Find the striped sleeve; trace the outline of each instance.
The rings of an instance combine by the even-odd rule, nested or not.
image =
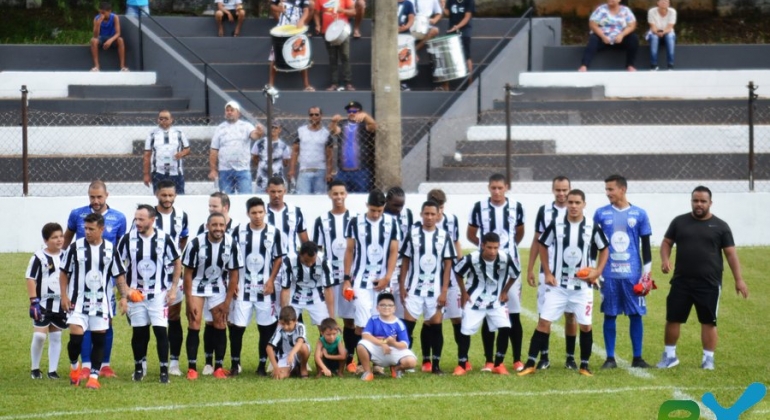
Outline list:
[[[25,279],[30,280],[40,281],[42,277],[42,265],[40,260],[35,253],[30,259],[25,275]]]
[[[237,241],[232,239],[231,244],[231,257],[227,265],[229,270],[236,270],[244,267],[244,259]]]
[[[110,276],[116,277],[122,275],[126,273],[126,268],[124,263],[119,254],[117,249],[113,248],[113,256],[109,270]]]
[[[283,289],[287,289],[290,288],[294,275],[292,267],[292,262],[290,257],[284,257],[282,263],[282,271],[280,276],[281,280],[280,284]]]
[[[165,235],[165,256],[168,261],[175,261],[180,258],[179,251],[173,239],[170,235]]]
[[[600,226],[594,223],[592,237],[594,243],[599,250],[602,250],[608,246],[609,242],[606,236]]]
[[[451,239],[447,233],[447,240],[445,241],[443,253],[442,252],[443,259],[449,259],[454,260],[456,257],[456,253],[455,249],[454,244],[450,239]]]
[[[552,220],[550,224],[546,228],[541,235],[538,241],[543,245],[547,247],[550,247],[554,240],[555,232],[555,220]]]
[[[472,267],[472,263],[471,256],[472,254],[467,255],[461,260],[454,265],[454,271],[460,276],[465,277],[468,272]]]
[[[481,202],[476,202],[469,215],[468,220],[468,225],[470,226],[477,227],[481,226],[480,214],[481,212]]]
[[[184,251],[182,259],[182,264],[186,267],[192,269],[197,268],[198,262],[197,255],[199,251],[199,238],[197,237],[190,241],[187,245]]]

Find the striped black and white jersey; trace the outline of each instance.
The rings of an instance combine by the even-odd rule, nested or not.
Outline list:
[[[169,214],[165,214],[158,211],[156,217],[155,228],[165,232],[171,236],[178,248],[179,248],[180,240],[189,236],[188,217],[187,213],[183,211],[178,211],[172,207],[172,212]]]
[[[34,253],[29,262],[26,272],[25,279],[35,281],[36,296],[40,299],[40,306],[48,313],[64,313],[65,311],[60,305],[61,292],[60,281],[60,267],[64,253],[60,252],[54,255],[50,254],[42,248]]]
[[[229,234],[225,234],[222,241],[215,243],[209,242],[208,235],[204,233],[197,236],[189,242],[184,252],[182,263],[185,268],[193,271],[192,288],[192,296],[211,296],[226,292],[229,271],[240,269],[244,264],[243,259],[236,241]]]
[[[282,233],[274,226],[267,224],[261,229],[257,230],[252,229],[249,224],[244,224],[237,229],[233,236],[244,259],[244,265],[240,270],[237,300],[255,302],[267,301],[272,302],[276,301],[276,291],[269,295],[264,295],[264,286],[270,278],[274,262],[281,259],[286,253]]]
[[[292,304],[315,304],[313,290],[317,291],[321,301],[325,301],[323,289],[332,286],[331,279],[331,271],[324,255],[319,253],[314,264],[309,267],[301,263],[299,256],[288,256],[283,259],[283,273],[281,283],[282,289],[290,289],[290,300]]]
[[[269,343],[274,349],[277,360],[289,354],[297,342],[301,339],[307,344],[307,339],[305,326],[301,323],[297,322],[293,331],[285,331],[279,324],[274,334],[271,338]]]
[[[183,175],[183,168],[182,159],[174,159],[174,155],[191,146],[189,141],[183,132],[173,127],[166,131],[157,126],[148,136],[145,142],[144,151],[151,151],[151,172],[163,174],[172,176]]]
[[[409,295],[425,297],[437,297],[441,292],[445,270],[443,261],[456,259],[455,248],[450,236],[445,230],[437,228],[432,231],[425,231],[419,224],[408,231],[400,253],[402,257],[410,258],[410,266],[401,268],[408,270],[405,284]]]
[[[113,294],[113,289],[111,278],[125,274],[125,268],[117,250],[111,242],[104,240],[98,245],[90,245],[84,237],[72,243],[68,248],[61,270],[68,274],[69,278],[68,293],[71,302],[74,306],[74,312],[80,313],[90,316],[109,318],[113,316],[111,301]]]
[[[347,246],[347,242],[345,236],[345,229],[351,219],[356,214],[346,210],[344,214],[336,215],[329,211],[316,219],[313,232],[313,240],[318,246],[322,248],[330,264],[332,272],[332,285],[340,284],[343,280],[344,272],[344,258]]]
[[[577,271],[581,268],[590,266],[591,262],[590,251],[593,244],[600,250],[608,246],[608,241],[606,236],[599,225],[595,225],[592,221],[584,217],[581,222],[570,222],[566,217],[553,219],[541,236],[539,242],[546,247],[553,246],[554,251],[548,263],[551,270],[561,287],[572,290],[579,290],[591,286],[575,276]]]
[[[226,236],[231,236],[237,229],[239,225],[231,218],[227,223],[226,226]],[[206,223],[202,223],[199,227],[197,231],[197,235],[208,232],[208,230],[206,226]]]
[[[566,215],[567,210],[566,206],[562,208],[556,207],[554,202],[541,206],[538,211],[535,222],[535,232],[539,234],[543,233],[552,220],[557,219],[563,219]],[[553,257],[554,250],[553,246],[548,247],[549,257],[550,261]],[[540,271],[542,274],[543,270],[541,263]]]
[[[268,218],[267,222],[278,228],[285,236],[286,247],[288,256],[293,256],[297,254],[299,242],[297,236],[301,233],[306,231],[306,227],[301,208],[285,203],[283,209],[279,211],[274,210],[268,206]]]
[[[132,229],[122,237],[118,245],[118,252],[126,267],[126,281],[129,287],[142,291],[145,297],[150,300],[172,285],[168,270],[168,265],[180,257],[178,249],[172,237],[164,231],[155,229],[153,235],[149,238],[141,236],[136,229]]]
[[[519,252],[514,249],[518,246],[515,241],[516,227],[524,225],[524,212],[521,203],[507,199],[504,205],[500,206],[496,206],[491,203],[491,199],[488,199],[477,202],[472,209],[468,219],[469,225],[478,228],[478,237],[481,238],[487,233],[492,232],[497,233],[500,237],[500,251],[507,252],[513,254]]]
[[[395,218],[383,214],[377,221],[371,221],[363,214],[352,218],[346,229],[345,236],[355,241],[354,257],[351,269],[351,274],[353,287],[365,289],[373,289],[376,281],[387,274],[387,267],[392,242],[398,243],[398,227]]]
[[[398,215],[388,214],[395,219],[398,227],[398,231],[399,249],[403,246],[405,238],[407,233],[414,225],[413,214],[410,209],[404,207]],[[401,263],[400,254],[397,258],[396,270],[393,273],[397,276],[400,271]]]
[[[482,258],[481,251],[474,251],[466,256],[454,266],[454,271],[460,276],[464,278],[465,287],[468,294],[472,309],[479,310],[494,309],[502,306],[499,300],[506,282],[510,279],[517,279],[520,274],[520,263],[503,251],[499,251],[494,261],[488,261]]]

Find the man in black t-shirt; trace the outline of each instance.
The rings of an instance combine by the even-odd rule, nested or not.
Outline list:
[[[470,50],[472,31],[472,17],[475,12],[475,0],[447,0],[444,6],[444,14],[449,20],[447,34],[459,34],[461,37],[462,46],[466,61],[469,76],[468,85],[472,84],[472,62]],[[449,91],[449,83],[444,83],[443,89]]]
[[[740,263],[736,252],[732,233],[727,223],[710,213],[711,199],[711,192],[707,187],[699,186],[693,190],[691,197],[692,212],[676,217],[671,223],[664,236],[660,251],[662,272],[667,275],[672,269],[670,258],[673,245],[677,245],[676,264],[667,301],[665,336],[665,351],[657,368],[672,368],[680,363],[676,355],[676,344],[679,337],[681,324],[686,322],[693,304],[702,329],[703,357],[701,367],[708,370],[714,370],[714,352],[717,342],[717,310],[721,288],[723,267],[722,254],[723,251],[735,280],[735,290],[745,298],[748,298],[748,289],[742,277]]]

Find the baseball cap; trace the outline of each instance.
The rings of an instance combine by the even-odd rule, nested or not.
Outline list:
[[[344,109],[347,110],[351,108],[355,108],[361,110],[363,110],[363,108],[361,104],[359,102],[355,101],[350,101],[345,107]]]
[[[230,101],[225,104],[225,109],[229,107],[230,107],[239,112],[241,111],[241,108],[238,102],[234,101]]]

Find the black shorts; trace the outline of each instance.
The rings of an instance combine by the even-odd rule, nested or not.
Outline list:
[[[471,60],[471,54],[470,50],[471,44],[471,38],[469,37],[461,36],[461,40],[463,52],[466,60]]]
[[[693,305],[695,306],[698,319],[701,324],[708,324],[716,326],[717,322],[718,303],[721,292],[721,287],[707,286],[709,285],[696,286],[686,281],[672,283],[670,291],[667,297],[666,310],[666,321],[674,323],[686,323]]]
[[[333,373],[335,373],[340,369],[340,365],[339,361],[335,360],[330,360],[324,357],[322,357],[322,361],[326,367]]]
[[[62,330],[67,329],[67,315],[64,313],[55,313],[47,312],[43,311],[43,318],[39,321],[33,321],[34,327],[43,328],[53,325],[57,328]]]

